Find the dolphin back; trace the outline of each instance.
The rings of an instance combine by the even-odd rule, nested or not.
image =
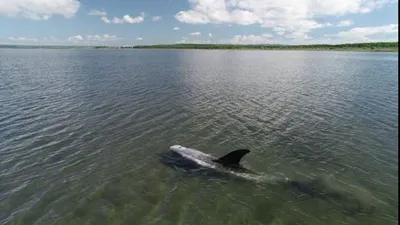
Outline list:
[[[241,160],[246,154],[250,152],[250,150],[246,149],[239,149],[234,151],[233,151],[215,160],[215,161],[224,165],[239,165]]]

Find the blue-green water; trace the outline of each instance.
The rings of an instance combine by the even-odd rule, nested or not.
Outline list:
[[[398,53],[309,52],[295,51],[220,51],[170,50],[0,50],[0,224],[236,224],[381,224],[397,224],[398,194],[397,160],[398,106]],[[208,176],[200,173],[190,174],[162,163],[159,159],[173,143],[194,148],[218,157],[234,149],[248,148],[252,151],[243,160],[244,165],[263,174],[265,178],[276,176],[284,176],[302,183],[319,180],[318,188],[335,194],[335,198],[309,196],[265,179],[257,180],[237,179],[233,176]]]

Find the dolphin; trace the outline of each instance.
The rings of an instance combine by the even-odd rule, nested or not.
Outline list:
[[[164,156],[162,160],[163,163],[176,168],[182,168],[196,174],[197,172],[206,170],[208,175],[220,177],[222,174],[212,172],[234,172],[234,174],[257,175],[253,178],[263,177],[261,174],[243,166],[240,163],[243,157],[251,151],[247,149],[238,149],[230,152],[220,157],[216,157],[198,150],[178,145],[173,145],[169,148],[172,155],[168,157]],[[276,178],[267,183],[280,185],[285,189],[289,189],[300,195],[304,195],[310,198],[318,198],[337,202],[343,206],[347,212],[353,213],[360,212],[371,214],[375,211],[375,207],[370,205],[365,205],[360,200],[328,187],[321,179],[314,179],[310,181],[305,181],[293,180],[286,177],[276,177]]]
[[[199,165],[199,166],[228,171],[232,171],[238,173],[259,174],[243,166],[239,163],[243,157],[251,151],[247,149],[238,149],[230,152],[220,157],[216,157],[194,149],[181,146],[182,145],[174,145],[170,146],[170,150],[178,154],[186,159],[194,162]]]

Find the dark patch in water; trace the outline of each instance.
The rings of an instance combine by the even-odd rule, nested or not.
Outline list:
[[[338,203],[344,208],[344,212],[351,215],[360,214],[373,214],[375,210],[374,206],[367,204],[365,204],[359,200],[352,196],[348,194],[342,193],[338,191],[326,186],[326,185],[321,179],[315,179],[310,181],[292,181],[282,182],[283,186],[292,190],[297,194],[307,196],[307,198],[318,198]]]
[[[316,179],[309,181],[287,180],[282,179],[277,181],[277,184],[282,186],[282,188],[291,190],[298,195],[305,196],[305,200],[318,198],[333,202],[342,206],[344,210],[344,213],[352,215],[359,214],[373,214],[375,210],[374,206],[365,204],[356,198],[340,192],[329,187],[321,179]],[[187,159],[176,152],[169,151],[160,155],[160,162],[169,167],[185,173],[185,175],[192,177],[201,177],[209,179],[217,179],[221,180],[234,179],[249,181],[249,180],[243,178],[230,175],[230,174],[217,171],[211,168],[204,167],[191,160]]]

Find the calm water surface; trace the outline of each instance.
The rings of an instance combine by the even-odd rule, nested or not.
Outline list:
[[[334,52],[153,50],[120,51],[116,50],[0,50],[0,224],[227,224],[353,224],[397,224],[398,192],[397,162],[398,106],[398,53],[356,53]],[[262,179],[240,179],[235,176],[211,176],[207,174],[185,172],[160,160],[173,143],[191,147],[218,156],[239,148],[248,148],[252,151],[243,160],[244,165],[262,174]],[[306,185],[318,180],[318,185],[308,185],[335,194],[330,198],[312,195],[274,183],[270,177],[287,177]]]

